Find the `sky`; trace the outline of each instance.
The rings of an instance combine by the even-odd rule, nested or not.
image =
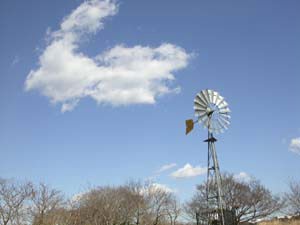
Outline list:
[[[185,136],[185,120],[194,117],[193,100],[197,93],[206,88],[218,91],[227,101],[231,110],[231,124],[225,133],[217,135],[216,147],[221,170],[233,173],[237,179],[249,180],[254,177],[272,191],[279,194],[287,190],[289,180],[300,180],[300,88],[300,25],[300,2],[296,0],[286,1],[271,0],[219,1],[125,0],[58,1],[31,1],[1,0],[0,5],[0,153],[0,177],[47,183],[71,196],[82,191],[89,185],[120,185],[131,179],[150,180],[173,191],[183,200],[191,197],[197,185],[206,179],[207,147],[203,141],[208,133],[199,123],[189,135]]]

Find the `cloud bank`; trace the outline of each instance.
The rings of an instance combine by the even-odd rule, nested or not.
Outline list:
[[[166,192],[169,193],[174,193],[177,191],[173,189],[164,184],[157,183],[153,183],[150,188],[152,191],[157,191],[161,190]]]
[[[117,14],[118,10],[118,5],[113,0],[90,0],[83,3],[69,15],[65,17],[60,25],[60,29],[48,33],[50,41],[42,53],[39,57],[38,68],[31,70],[26,79],[25,84],[25,91],[35,90],[50,99],[51,103],[56,104],[61,104],[61,112],[72,111],[78,104],[80,100],[86,97],[92,98],[99,104],[106,104],[115,106],[135,104],[154,104],[158,96],[162,96],[169,93],[175,93],[181,90],[179,87],[173,87],[169,84],[175,79],[174,72],[187,66],[190,56],[185,50],[178,46],[167,43],[162,44],[156,47],[142,46],[138,45],[130,47],[120,44],[94,57],[90,57],[80,52],[79,49],[81,41],[91,34],[94,34],[104,28],[104,21],[106,18]]]
[[[169,163],[171,164],[167,164],[162,166],[161,167],[157,172],[157,173],[161,173],[165,171],[169,170],[177,166],[177,164],[175,163]]]
[[[193,167],[193,166],[188,163],[185,166],[172,173],[171,176],[174,178],[188,178],[202,175],[207,173],[207,168],[198,166]]]
[[[292,139],[291,139],[289,147],[290,151],[291,151],[300,155],[300,137]]]
[[[234,175],[234,178],[239,181],[247,182],[251,181],[252,177],[248,174],[245,172],[241,172],[239,173]]]

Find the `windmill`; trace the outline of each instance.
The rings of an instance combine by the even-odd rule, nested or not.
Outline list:
[[[204,142],[208,142],[208,151],[207,174],[207,188],[206,192],[207,208],[207,219],[209,225],[216,224],[227,225],[224,211],[226,208],[223,198],[220,170],[215,146],[216,139],[213,134],[221,133],[228,128],[230,117],[230,111],[227,103],[223,97],[217,92],[212,90],[206,89],[197,94],[194,100],[194,104],[195,116],[197,117],[196,121],[191,120],[186,120],[186,135],[193,129],[195,123],[199,122],[201,124],[208,130],[208,138]],[[216,192],[210,188],[213,186],[217,188]],[[212,186],[208,184],[213,184]]]

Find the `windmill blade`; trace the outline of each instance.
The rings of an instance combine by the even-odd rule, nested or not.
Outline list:
[[[202,115],[206,115],[206,111],[199,110],[195,109],[195,115],[199,117],[204,116]]]
[[[194,104],[198,104],[204,106],[202,107],[206,107],[206,103],[204,102],[199,98],[198,99],[198,95],[194,100]]]
[[[200,95],[205,102],[207,107],[208,103],[209,105],[209,100],[206,96],[203,90],[202,92],[201,90]]]
[[[206,110],[207,109],[202,106],[195,104],[193,108],[195,109],[193,110],[197,110],[206,111]]]
[[[225,113],[220,113],[219,115],[229,120],[230,118],[231,120],[231,116],[229,114]]]
[[[210,128],[211,133],[216,133],[218,129],[219,128],[217,128],[215,123],[212,123],[212,126]]]
[[[231,123],[228,121],[230,120],[224,117],[220,116],[219,119],[223,121],[227,124]]]
[[[231,118],[231,117],[228,112],[223,113],[219,112],[220,117],[223,117],[227,119],[228,120],[232,119]]]
[[[208,102],[203,93],[204,92],[201,92],[196,95],[205,103],[206,106],[208,103]]]
[[[213,103],[213,91],[211,90],[207,90],[207,92],[210,103]]]
[[[200,109],[194,109],[195,113],[197,113],[201,115],[199,116],[205,115],[208,113],[204,110]]]
[[[199,100],[200,102],[201,99],[199,95],[199,93],[198,93],[195,98],[194,101],[197,100]]]
[[[223,129],[219,129],[219,131],[218,129],[219,133],[224,133],[225,130]]]
[[[228,123],[230,123],[230,119],[229,118],[224,116],[220,116],[219,120],[220,119],[223,121],[228,121]]]
[[[210,120],[210,122],[209,126],[210,130],[214,130],[215,129],[214,124],[215,126],[214,121],[215,120]]]
[[[227,125],[219,118],[218,117],[218,121],[221,129],[226,129]]]
[[[218,112],[220,112],[220,114],[227,113],[231,112],[229,108],[224,108],[226,109],[222,109]]]
[[[220,118],[224,124],[225,128],[227,129],[227,128],[230,123],[229,121],[224,119],[225,118],[220,117]]]
[[[221,129],[219,129],[215,131],[216,134],[220,134],[221,133]]]
[[[216,135],[217,134],[222,133],[222,128],[219,128],[215,130]]]
[[[226,107],[219,108],[219,114],[222,115],[223,114],[227,114],[227,116],[230,111],[229,107],[228,106],[224,106]]]
[[[206,110],[202,107],[197,105],[193,107],[194,109],[194,111],[199,111],[206,112]]]
[[[207,90],[203,90],[205,91],[203,92],[206,97],[207,101],[208,99],[208,104],[212,103],[211,102],[209,95],[208,89],[205,89]]]
[[[197,110],[196,108],[195,113],[196,118],[197,117],[201,116],[206,115],[206,112],[201,110]]]
[[[216,104],[216,102],[219,97],[219,93],[215,91],[213,91],[214,95],[213,96],[213,103]]]
[[[218,125],[215,120],[212,122],[211,130],[213,131],[214,134],[218,129]]]
[[[217,100],[216,101],[216,105],[218,106],[224,101],[224,97],[223,97],[219,95]]]
[[[220,130],[215,130],[214,132],[215,134],[219,134],[220,132]]]
[[[223,128],[221,123],[220,123],[219,119],[216,119],[215,123],[216,121],[216,129],[220,130],[221,129]]]
[[[219,112],[220,112],[224,113],[224,109],[225,111],[228,110],[229,110],[228,104],[226,105],[221,106],[223,107],[218,108]]]
[[[194,103],[196,101],[200,103],[201,105],[202,103],[205,107],[207,105],[204,99],[201,98],[200,94],[197,94],[194,100]]]
[[[216,121],[218,120],[214,120],[212,130],[213,128],[214,132],[216,132],[221,128],[218,122]]]
[[[216,96],[215,91],[211,90],[211,103],[216,104],[214,103],[215,99],[215,94]]]
[[[220,103],[218,107],[220,111],[222,109],[228,107],[228,103],[224,100],[221,104]]]
[[[202,119],[199,119],[199,124],[203,125],[204,129],[205,128],[205,124],[208,118],[209,117],[204,117],[206,116],[200,118]]]
[[[202,100],[195,99],[194,102],[194,104],[196,104],[203,107],[204,108],[206,108],[206,104],[201,101]]]
[[[198,117],[199,121],[200,123],[200,121],[204,122],[206,119],[207,117],[208,119],[207,114],[205,114],[203,115]]]

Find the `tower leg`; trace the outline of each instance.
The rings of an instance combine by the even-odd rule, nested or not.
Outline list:
[[[221,176],[215,146],[216,139],[214,138],[212,133],[208,132],[208,139],[204,142],[208,142],[208,153],[207,176],[207,213],[208,225],[218,224],[221,225],[225,225],[224,211],[225,205],[222,197],[223,195],[222,191]]]

